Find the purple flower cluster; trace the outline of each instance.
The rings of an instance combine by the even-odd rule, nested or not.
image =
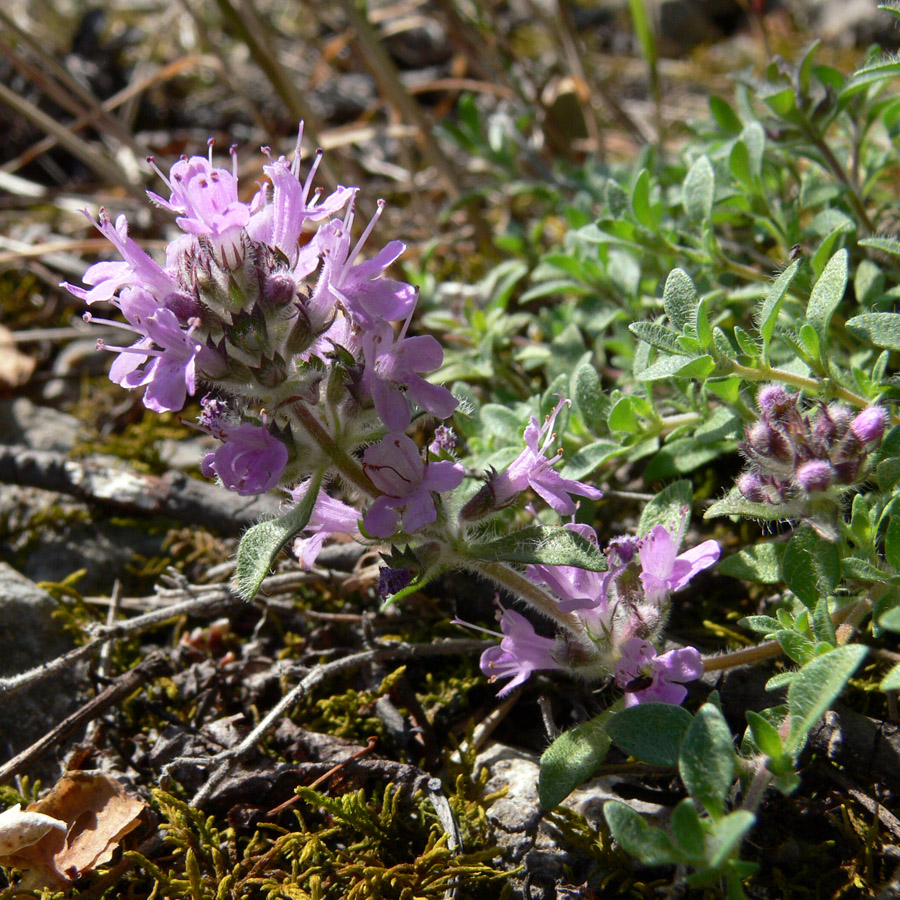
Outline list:
[[[144,388],[143,404],[156,411],[179,411],[201,383],[231,400],[238,416],[246,414],[250,420],[211,430],[225,445],[204,460],[204,473],[218,476],[227,488],[246,494],[269,490],[283,477],[296,481],[323,464],[322,443],[311,439],[299,407],[329,435],[340,434],[341,449],[350,454],[387,430],[391,443],[407,429],[417,408],[443,420],[454,412],[457,402],[446,388],[429,383],[423,376],[441,367],[444,352],[434,337],[405,335],[417,298],[416,289],[385,274],[406,247],[395,239],[366,259],[362,253],[385,206],[382,201],[358,239],[352,238],[357,188],[339,187],[328,195],[312,186],[322,153],[318,153],[305,180],[300,179],[300,137],[292,161],[269,154],[263,170],[268,179],[247,203],[239,198],[236,149],[232,148],[232,170],[216,167],[211,156],[182,158],[163,176],[169,196],[150,193],[151,201],[173,213],[182,234],[168,245],[164,266],[152,259],[130,236],[124,216],[113,223],[103,209],[97,227],[118,252],[122,260],[93,264],[84,275],[85,287],[63,285],[90,305],[105,302],[119,309],[125,322],[113,323],[131,335],[130,344],[101,346],[117,354],[110,373],[112,380],[129,389]],[[386,533],[394,511],[404,507],[403,526],[410,531],[435,511],[427,493],[453,481],[437,463],[418,479],[419,492],[400,490],[395,478],[371,518],[378,534]],[[400,469],[415,467],[404,437]],[[385,470],[371,449],[373,474]],[[259,408],[268,409],[268,425],[251,424],[264,418]],[[405,322],[398,337],[390,323]]]
[[[525,573],[534,582],[548,588],[556,598],[561,612],[574,614],[578,627],[555,640],[538,636],[529,622],[520,613],[501,609],[500,618],[503,637],[501,643],[482,654],[481,670],[492,679],[508,677],[513,680],[503,688],[503,694],[525,681],[534,670],[569,668],[587,675],[615,674],[617,684],[626,692],[626,706],[650,700],[679,704],[687,694],[683,684],[700,676],[703,670],[698,651],[691,647],[658,655],[650,640],[658,635],[669,613],[670,595],[686,586],[697,573],[717,563],[721,549],[712,539],[679,554],[687,517],[685,509],[679,521],[668,527],[657,525],[643,538],[616,538],[605,550],[610,565],[606,573],[595,573],[571,566],[529,565]],[[596,533],[587,525],[570,524],[566,526],[597,545]]]
[[[807,411],[801,409],[798,394],[788,394],[780,385],[766,385],[757,394],[758,420],[747,427],[741,448],[750,466],[738,479],[737,486],[743,496],[754,502],[780,504],[809,498],[835,487],[841,488],[855,483],[863,477],[868,454],[881,442],[888,420],[887,410],[879,406],[871,406],[856,414],[840,403],[820,404]]]

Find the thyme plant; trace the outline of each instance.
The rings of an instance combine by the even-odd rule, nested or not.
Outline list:
[[[493,582],[517,608],[497,602],[500,642],[481,657],[482,669],[507,695],[538,671],[565,671],[603,688],[604,712],[554,740],[542,759],[540,799],[549,810],[595,770],[613,743],[640,762],[676,767],[688,796],[675,807],[668,830],[650,825],[623,802],[608,802],[604,816],[615,839],[646,864],[686,866],[689,884],[721,883],[736,898],[756,866],[739,853],[767,788],[796,791],[799,760],[810,731],[864,662],[868,639],[900,628],[900,447],[893,354],[900,350],[900,242],[892,236],[900,98],[886,89],[900,62],[875,57],[850,77],[816,61],[815,46],[794,66],[778,60],[759,79],[739,77],[735,107],[718,97],[677,161],[648,157],[605,178],[583,171],[578,203],[552,191],[571,228],[532,268],[517,261],[484,279],[482,302],[439,308],[449,286],[426,285],[424,323],[439,333],[454,329],[466,350],[447,353],[436,336],[413,333],[418,288],[386,274],[405,249],[401,240],[375,243],[383,202],[368,223],[356,222],[357,187],[314,188],[321,152],[301,177],[301,140],[291,160],[267,152],[266,183],[248,204],[238,199],[237,168],[219,168],[213,153],[175,161],[153,201],[172,213],[181,233],[157,262],[129,236],[127,222],[101,211],[98,227],[122,258],[95,264],[70,291],[88,304],[111,303],[125,321],[85,316],[123,329],[126,341],[101,347],[115,355],[109,377],[158,412],[182,410],[189,396],[203,397],[198,427],[220,442],[202,461],[202,473],[241,495],[283,490],[284,514],[249,529],[238,549],[237,590],[249,601],[285,546],[308,568],[331,535],[343,534],[385,553],[379,591],[386,602],[398,601],[448,570],[465,569]],[[664,644],[674,598],[701,570],[784,587],[779,602],[741,623],[763,640],[747,650],[703,657],[697,648]],[[794,664],[768,683],[787,697],[761,712],[748,711],[739,750],[714,693],[694,713],[681,706],[700,675],[779,655]],[[741,458],[743,471],[716,486],[704,517],[787,524],[779,539],[764,538],[722,559],[718,540],[687,541],[693,509],[705,499],[689,477],[728,457]],[[593,527],[602,485],[623,462],[640,467],[645,484],[666,483],[646,504],[634,532],[601,541]],[[900,666],[880,681],[884,691],[900,688]]]

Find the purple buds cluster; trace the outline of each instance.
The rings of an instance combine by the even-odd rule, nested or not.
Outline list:
[[[745,440],[740,446],[749,463],[748,469],[738,477],[737,486],[742,496],[754,502],[781,504],[811,498],[835,488],[843,488],[858,482],[864,475],[867,456],[881,442],[889,417],[884,407],[872,406],[856,414],[839,403],[820,403],[807,410],[801,408],[799,394],[790,394],[778,385],[766,385],[756,395],[759,419],[745,428]]]

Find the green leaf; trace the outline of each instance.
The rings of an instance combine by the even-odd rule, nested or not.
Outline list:
[[[255,597],[263,581],[270,571],[277,556],[285,545],[307,526],[318,496],[323,476],[323,472],[317,472],[312,477],[303,500],[296,506],[280,517],[262,522],[248,529],[241,538],[237,553],[235,578],[236,590],[244,601],[249,602]]]
[[[759,519],[767,521],[781,521],[789,517],[781,506],[748,501],[735,486],[723,499],[712,504],[704,515],[704,520],[720,516],[733,515]]]
[[[593,432],[600,432],[605,430],[608,407],[608,400],[603,390],[599,375],[590,361],[585,361],[578,366],[572,376],[571,385],[571,394],[573,401],[585,424]]]
[[[826,346],[828,338],[827,331],[832,316],[844,295],[848,279],[848,251],[844,248],[833,255],[813,288],[807,308],[806,321],[814,328],[820,339],[822,347]]]
[[[781,559],[786,545],[781,543],[768,542],[754,545],[719,561],[716,572],[734,577],[765,584],[774,584],[781,581]]]
[[[683,204],[689,219],[694,222],[702,224],[710,218],[714,201],[715,189],[715,178],[714,171],[709,159],[706,155],[702,155],[692,164],[683,184]]]
[[[648,825],[640,815],[628,806],[618,801],[609,801],[604,804],[603,813],[612,834],[625,851],[638,858],[644,865],[653,866],[685,862],[672,840],[662,829]]]
[[[767,94],[761,93],[760,98],[779,116],[789,121],[793,119],[796,112],[796,99],[793,87],[788,86],[777,90],[772,90]]]
[[[754,615],[741,618],[738,622],[738,624],[753,631],[767,635],[777,632],[781,627],[781,623],[776,619],[770,616],[760,615]]]
[[[713,703],[705,703],[694,717],[682,739],[679,762],[680,775],[692,798],[703,806],[713,819],[723,816],[725,800],[736,775],[737,765],[731,733],[721,711]]]
[[[487,403],[480,409],[480,419],[486,433],[499,438],[508,443],[517,443],[521,440],[522,430],[522,418],[507,407],[493,403]]]
[[[659,766],[674,766],[678,763],[679,747],[685,732],[692,720],[691,714],[679,706],[658,702],[645,702],[623,710],[609,720],[606,730],[610,738],[621,750],[643,762]]]
[[[706,832],[698,813],[697,807],[691,798],[686,797],[680,801],[673,811],[671,821],[671,827],[672,835],[677,845],[691,861],[692,866],[699,867],[705,862],[706,857],[705,836]]]
[[[597,547],[577,533],[561,526],[550,526],[537,525],[524,528],[493,541],[467,544],[465,553],[469,558],[491,562],[502,562],[525,565],[530,564],[559,565],[573,566],[595,572],[607,571],[606,559]]]
[[[696,325],[696,317],[699,298],[693,282],[688,274],[679,267],[671,271],[667,278],[663,294],[663,303],[665,311],[674,328],[678,331],[683,331],[686,325]]]
[[[642,430],[642,426],[636,414],[632,397],[626,395],[616,402],[609,414],[608,426],[611,431],[622,431],[630,433],[637,433]]]
[[[564,458],[564,464],[560,471],[562,477],[574,480],[582,480],[591,474],[607,460],[624,453],[624,449],[620,443],[606,440],[591,442],[575,453],[567,454]]]
[[[770,757],[780,757],[783,752],[783,743],[777,728],[763,716],[751,710],[747,710],[745,713],[754,741],[761,752]]]
[[[894,632],[900,632],[900,607],[895,607],[887,612],[879,618],[878,623],[880,627],[886,630]]]
[[[896,257],[900,257],[900,241],[895,238],[885,237],[871,237],[858,240],[860,246],[878,250],[885,253]]]
[[[668,356],[662,357],[647,367],[634,373],[636,378],[642,381],[656,381],[676,377],[682,377],[703,380],[715,370],[715,362],[710,355],[703,355],[692,359],[682,356]]]
[[[541,807],[546,810],[555,808],[576,788],[590,777],[607,754],[611,741],[606,731],[606,725],[623,701],[618,703],[598,716],[573,728],[557,737],[541,756],[538,790]]]
[[[831,593],[841,580],[841,565],[839,546],[823,539],[809,525],[803,525],[795,532],[788,544],[782,557],[782,576],[786,585],[808,608],[813,609],[821,598]]]
[[[744,838],[756,822],[756,816],[748,810],[735,810],[712,824],[708,860],[709,868],[718,869],[733,855],[737,853]]]
[[[672,440],[664,445],[649,462],[644,472],[644,478],[649,482],[668,479],[691,472],[722,455],[728,449],[718,445],[709,445],[700,443],[693,438],[688,437]]]
[[[880,684],[880,689],[884,691],[893,690],[900,690],[900,662],[892,668],[882,680]]]
[[[788,707],[791,720],[789,734],[784,747],[796,760],[805,743],[809,732],[835,700],[867,654],[868,648],[857,643],[839,647],[825,654],[814,658],[795,674],[788,692]]]
[[[640,339],[653,346],[668,352],[682,357],[682,364],[686,355],[678,339],[679,335],[676,331],[654,322],[642,321],[633,323],[628,326],[630,331]]]
[[[693,495],[693,485],[688,479],[681,479],[670,484],[651,499],[643,508],[638,525],[638,536],[642,537],[650,532],[655,525],[671,526],[676,523],[680,525],[683,515],[686,516],[684,529],[685,532],[690,521],[691,504]]]
[[[632,210],[637,221],[646,227],[652,229],[656,229],[656,222],[650,204],[650,176],[647,169],[642,169],[637,178],[632,193],[631,200]]]
[[[892,350],[900,350],[900,314],[885,312],[881,313],[866,313],[849,319],[846,324],[848,329],[859,338],[876,346]]]
[[[743,124],[741,120],[727,101],[720,97],[716,96],[711,96],[709,100],[710,111],[719,128],[725,132],[731,134],[739,134],[743,127]]]
[[[791,263],[778,277],[769,288],[765,299],[757,315],[757,319],[759,323],[759,331],[762,338],[763,359],[768,360],[768,349],[774,333],[778,315],[784,299],[802,262],[798,259]]]
[[[766,134],[761,122],[753,120],[744,129],[741,136],[741,140],[748,150],[748,159],[751,173],[754,180],[761,178],[765,154]]]
[[[859,69],[851,76],[840,95],[840,99],[842,103],[864,90],[871,84],[896,78],[900,71],[900,60],[893,56],[885,56]]]

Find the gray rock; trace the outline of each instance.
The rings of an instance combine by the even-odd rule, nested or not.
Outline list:
[[[77,418],[48,407],[37,406],[25,397],[0,400],[0,444],[22,444],[32,449],[66,453],[75,445],[81,425]]]
[[[73,642],[53,615],[58,606],[53,598],[6,563],[0,562],[0,677],[16,675],[57,657],[73,648]],[[0,704],[0,759],[7,759],[28,747],[61,721],[79,705],[78,685],[80,669],[70,670],[44,679]],[[44,757],[30,773],[51,782],[59,776],[60,768],[53,754]]]
[[[510,862],[523,866],[530,886],[544,889],[544,896],[553,896],[556,885],[565,879],[566,868],[571,871],[583,860],[576,853],[570,854],[560,836],[547,821],[541,821],[535,833],[532,827],[540,812],[538,796],[539,756],[507,745],[496,743],[491,745],[476,758],[475,771],[486,765],[491,775],[485,787],[486,793],[507,789],[506,795],[491,806],[488,813],[495,825],[498,845],[506,851]],[[592,824],[600,824],[603,805],[607,800],[620,799],[612,787],[619,779],[605,777],[591,780],[571,793],[562,805],[584,816]],[[638,812],[650,818],[652,824],[659,824],[669,817],[662,806],[631,799],[628,804]]]

